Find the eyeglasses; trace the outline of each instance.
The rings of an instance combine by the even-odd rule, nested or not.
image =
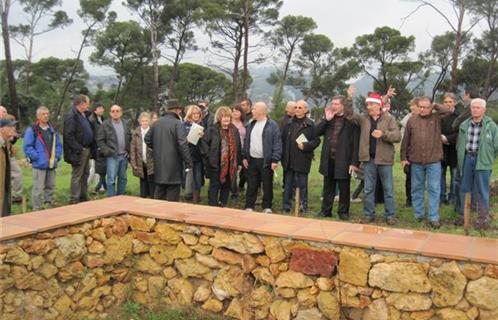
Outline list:
[[[419,109],[430,109],[433,107],[431,106],[418,106]]]

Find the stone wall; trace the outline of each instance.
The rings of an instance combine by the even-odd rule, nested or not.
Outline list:
[[[61,319],[104,318],[129,298],[151,308],[162,305],[195,305],[204,310],[237,319],[276,319],[280,320],[349,319],[379,320],[388,319],[471,319],[498,320],[498,265],[475,263],[361,249],[331,244],[266,236],[182,223],[177,223],[125,214],[36,234],[31,236],[0,242],[0,319]]]

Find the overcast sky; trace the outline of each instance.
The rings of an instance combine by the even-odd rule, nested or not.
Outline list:
[[[404,22],[402,18],[406,16],[417,6],[414,1],[406,0],[346,0],[284,0],[280,14],[280,18],[286,15],[302,15],[312,17],[318,25],[316,32],[328,35],[336,47],[350,46],[358,35],[372,33],[377,26],[389,26],[400,30],[403,35],[414,35],[416,39],[416,53],[428,49],[434,36],[448,31],[449,27],[439,15],[429,8],[423,8]],[[34,52],[34,59],[38,60],[43,57],[52,56],[63,58],[75,58],[81,41],[81,30],[85,27],[76,14],[79,4],[78,0],[63,0],[63,8],[74,21],[72,25],[64,29],[50,32],[36,38]],[[91,46],[84,49],[83,56],[87,70],[93,75],[112,74],[111,70],[90,64],[87,60],[93,49]],[[114,0],[112,9],[118,13],[118,20],[137,19],[130,14],[127,8],[123,7],[120,0]],[[211,59],[200,49],[197,53],[188,53],[186,57],[188,61],[204,64]],[[446,0],[435,0],[434,3],[455,20],[453,11]],[[13,59],[21,59],[25,57],[22,47],[11,41]],[[17,8],[13,8],[10,17],[10,23],[14,24],[23,21],[22,12]],[[196,32],[197,40],[200,47],[205,47],[208,42],[207,36],[201,32]],[[482,28],[478,25],[474,30],[474,34],[480,34]],[[3,45],[1,45],[2,53],[3,59]]]

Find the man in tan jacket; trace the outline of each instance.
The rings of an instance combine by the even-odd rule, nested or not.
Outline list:
[[[375,192],[378,176],[380,177],[383,189],[385,209],[384,217],[387,224],[392,225],[396,224],[393,180],[393,168],[395,148],[394,143],[399,142],[401,138],[400,130],[394,117],[387,111],[382,111],[384,100],[378,93],[371,93],[366,100],[366,114],[352,113],[350,110],[345,116],[361,127],[359,147],[359,161],[363,163],[365,188],[364,213],[363,224],[375,221]],[[348,91],[348,97],[351,101],[354,88],[351,87]]]
[[[10,163],[10,141],[17,135],[15,127],[16,122],[10,120],[2,119],[0,122],[0,213],[1,217],[10,215],[11,196],[11,192]]]

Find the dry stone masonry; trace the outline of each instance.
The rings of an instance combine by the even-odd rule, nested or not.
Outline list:
[[[0,319],[104,319],[129,298],[152,309],[165,304],[177,306],[194,305],[206,311],[235,319],[316,320],[320,319],[409,320],[439,319],[444,320],[498,320],[498,265],[477,263],[368,250],[323,243],[266,236],[141,217],[125,214],[6,241],[0,242]]]

